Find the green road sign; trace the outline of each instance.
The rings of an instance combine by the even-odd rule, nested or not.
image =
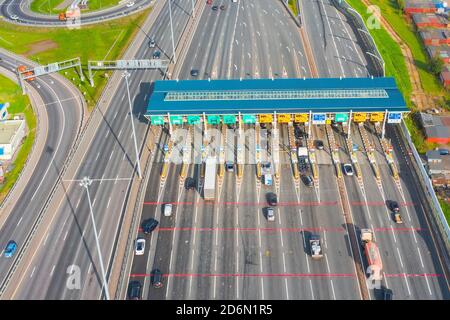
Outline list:
[[[344,122],[348,121],[348,114],[346,113],[336,113],[335,116],[335,122]]]
[[[244,124],[255,124],[256,122],[256,115],[248,114],[250,115],[243,115],[243,120]]]
[[[207,123],[212,125],[216,125],[220,123],[220,116],[216,115],[208,115],[207,118]]]
[[[170,123],[174,125],[181,125],[183,121],[183,117],[181,116],[170,116]]]
[[[187,122],[190,126],[191,125],[199,124],[201,120],[200,117],[201,116],[188,116],[187,118]]]
[[[151,125],[164,125],[164,116],[151,116]]]
[[[223,118],[223,123],[226,124],[235,124],[236,122],[236,116],[234,115],[224,115]]]

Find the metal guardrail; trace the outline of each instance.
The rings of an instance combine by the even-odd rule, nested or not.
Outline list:
[[[431,181],[422,163],[420,156],[413,143],[408,129],[403,120],[400,126],[401,130],[400,131],[408,143],[410,149],[411,149],[415,162],[413,160],[413,164],[419,169],[421,181],[425,186],[425,196],[431,200],[432,206],[431,205],[432,210],[444,239],[447,238],[446,245],[447,249],[450,250],[450,228],[441,207],[435,192]]]
[[[365,48],[361,46],[366,54],[366,58],[372,61],[372,64],[375,68],[373,76],[378,77],[385,77],[385,64],[383,59],[374,41],[367,28],[361,15],[354,9],[344,0],[331,0],[337,9],[341,10],[342,13],[353,22],[353,24],[356,28]]]

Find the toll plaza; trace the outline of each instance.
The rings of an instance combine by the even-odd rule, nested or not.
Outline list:
[[[357,176],[361,175],[353,148],[351,123],[356,123],[363,139],[363,147],[367,153],[375,175],[379,178],[372,142],[367,139],[364,123],[369,122],[373,123],[379,136],[388,162],[390,162],[394,177],[398,174],[390,154],[391,147],[384,137],[386,123],[401,123],[403,115],[409,111],[393,77],[382,78],[270,79],[215,80],[177,80],[155,81],[145,115],[151,126],[167,126],[170,134],[177,128],[184,128],[188,130],[189,142],[184,144],[183,153],[183,164],[187,163],[191,152],[190,148],[194,125],[202,136],[201,142],[202,161],[205,161],[207,148],[213,138],[208,136],[208,129],[215,128],[222,133],[217,142],[220,146],[213,155],[220,165],[218,175],[223,176],[225,162],[230,169],[235,159],[237,177],[242,177],[244,163],[249,160],[243,153],[247,139],[254,142],[250,152],[256,164],[258,175],[262,173],[260,164],[268,162],[272,167],[276,183],[279,172],[280,162],[279,158],[280,146],[279,127],[287,127],[289,151],[294,177],[299,178],[298,167],[297,146],[294,137],[294,125],[304,127],[305,137],[304,145],[308,150],[308,158],[314,180],[318,179],[316,147],[312,138],[313,126],[324,126],[337,177],[342,175],[337,144],[331,132],[331,125],[340,124],[346,132],[346,142]],[[231,146],[235,151],[236,158],[226,150],[222,146]],[[253,128],[255,133],[251,136],[244,133],[244,129]],[[268,138],[261,137],[260,130],[268,129]],[[171,153],[173,141],[167,145],[167,156]],[[226,128],[237,136],[234,140]]]

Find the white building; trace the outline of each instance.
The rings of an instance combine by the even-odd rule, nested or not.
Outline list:
[[[0,121],[0,160],[11,160],[18,148],[22,140],[25,135],[25,120],[8,120],[4,121]]]

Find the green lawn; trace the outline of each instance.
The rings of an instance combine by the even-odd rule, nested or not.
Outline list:
[[[151,9],[147,10],[129,17],[96,25],[83,27],[78,30],[71,30],[64,28],[57,28],[45,29],[24,27],[0,22],[0,46],[16,53],[24,55],[42,64],[80,57],[83,64],[87,64],[87,60],[101,60],[105,59],[114,60],[120,57],[126,49],[130,41],[138,30],[137,26],[142,24]],[[104,72],[97,72],[95,79],[95,87],[91,88],[88,80],[81,84],[78,74],[73,70],[69,69],[62,73],[68,78],[84,93],[89,106],[94,106],[107,80],[104,76]],[[87,69],[84,72],[87,79]]]
[[[18,114],[23,114],[26,120],[27,128],[28,132],[22,145],[12,166],[12,170],[7,173],[5,171],[5,179],[4,183],[0,185],[0,201],[2,201],[16,181],[27,159],[33,144],[35,138],[36,120],[35,115],[29,101],[28,96],[22,94],[21,88],[12,81],[4,76],[0,75],[0,102],[9,102],[11,106],[7,109],[11,116]]]
[[[450,222],[450,204],[445,201],[441,200],[439,200],[440,203],[446,219],[449,224]]]
[[[296,17],[298,16],[297,3],[298,0],[289,0],[289,3],[288,1],[289,6]]]
[[[382,15],[394,29],[402,40],[407,44],[411,51],[415,60],[416,65],[418,69],[423,89],[428,93],[434,95],[442,95],[446,93],[439,81],[435,76],[428,71],[428,57],[422,42],[417,32],[413,28],[412,24],[408,24],[401,10],[399,9],[395,0],[370,0],[370,2],[379,7]]]
[[[65,10],[56,9],[57,6],[65,0],[34,0],[31,4],[30,9],[33,11],[46,14],[56,14]],[[107,8],[114,6],[118,4],[120,0],[88,0],[88,7],[86,10],[82,10],[82,12],[87,12],[94,11]]]

